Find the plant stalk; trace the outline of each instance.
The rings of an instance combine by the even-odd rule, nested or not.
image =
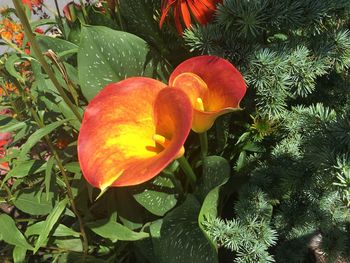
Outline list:
[[[70,108],[74,114],[81,123],[82,117],[61,86],[58,81],[46,60],[41,52],[37,42],[35,34],[32,31],[29,22],[21,4],[20,0],[12,0],[16,10],[19,18],[23,26],[26,35],[37,58],[45,71],[51,80],[63,99]]]
[[[199,135],[201,150],[201,155],[202,159],[206,157],[208,154],[208,139],[207,132],[205,132],[197,134]]]
[[[184,156],[181,157],[176,160],[179,162],[181,168],[186,175],[188,180],[191,184],[193,187],[196,181],[196,176],[192,168],[187,160]]]

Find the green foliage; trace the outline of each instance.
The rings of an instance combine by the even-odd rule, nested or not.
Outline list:
[[[180,36],[169,18],[159,29],[161,0],[120,0],[112,10],[104,0],[81,8],[72,5],[72,18],[41,19],[30,23],[31,28],[42,26],[56,37],[37,34],[36,40],[58,83],[72,105],[63,99],[61,91],[39,62],[32,45],[30,54],[24,53],[27,38],[16,48],[1,40],[9,49],[0,56],[0,83],[1,87],[0,110],[10,111],[0,115],[0,132],[11,132],[13,138],[1,151],[0,167],[7,161],[10,170],[0,169],[0,258],[16,262],[135,262],[139,263],[254,262],[312,262],[311,244],[318,240],[317,250],[323,252],[329,263],[341,258],[350,258],[350,90],[350,0],[224,0],[217,8],[214,19],[204,27],[195,23]],[[191,133],[186,143],[186,155],[197,177],[197,182],[190,186],[176,160],[158,176],[142,185],[110,189],[101,196],[83,179],[77,156],[77,141],[81,123],[73,111],[83,114],[88,103],[105,85],[134,76],[154,77],[166,83],[171,70],[186,58],[199,54],[219,55],[233,63],[242,73],[249,89],[240,106],[245,110],[220,117],[208,134],[210,156],[200,156],[196,134]],[[15,17],[14,9],[8,9],[1,16]],[[16,91],[4,89],[7,82],[16,85]],[[221,254],[230,255],[223,259]]]

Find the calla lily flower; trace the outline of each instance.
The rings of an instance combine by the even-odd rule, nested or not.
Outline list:
[[[86,180],[92,185],[104,191],[108,186],[128,186],[140,184],[153,178],[165,168],[171,161],[182,156],[184,152],[183,145],[191,129],[192,115],[192,105],[184,91],[170,88],[157,80],[141,77],[133,77],[107,86],[94,97],[85,111],[78,139],[78,155],[81,168]]]
[[[211,128],[214,122],[217,117],[226,113],[240,109],[239,104],[246,92],[246,84],[241,74],[231,63],[224,59],[214,56],[199,56],[187,60],[180,64],[172,73],[169,80],[169,86],[183,90],[190,98],[193,109],[193,117],[192,130],[198,133],[204,132]]]

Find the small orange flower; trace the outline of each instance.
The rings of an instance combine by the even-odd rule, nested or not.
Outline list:
[[[7,82],[6,81],[4,86],[0,86],[0,97],[3,96],[4,96],[8,93],[13,93],[18,94],[18,90],[16,86],[13,83]]]
[[[221,115],[235,110],[240,109],[239,104],[246,92],[246,84],[241,74],[231,63],[224,59],[213,56],[199,56],[187,60],[180,64],[173,72],[170,77],[169,86],[181,89],[187,94],[191,101],[194,110],[193,117],[192,130],[199,133],[204,132],[211,128],[216,118]]]
[[[216,3],[222,3],[222,0],[162,0],[162,6],[161,10],[162,14],[160,21],[160,27],[162,27],[165,19],[171,8],[173,8],[174,19],[177,30],[182,35],[183,29],[180,19],[180,13],[184,23],[187,28],[191,28],[191,15],[202,25],[204,25],[211,21],[213,15],[216,9]]]
[[[192,114],[192,106],[186,94],[181,90],[169,88],[164,84],[154,79],[139,77],[133,77],[107,86],[95,96],[86,109],[78,139],[78,156],[83,175],[90,184],[103,190],[110,186],[127,186],[139,184],[151,179],[163,170],[170,162],[179,157],[184,153],[183,145],[191,128]]]

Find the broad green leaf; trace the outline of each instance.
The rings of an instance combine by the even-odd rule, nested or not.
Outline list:
[[[26,249],[30,250],[34,249],[33,248],[27,241],[23,235],[18,229],[15,224],[15,222],[11,217],[6,214],[1,214],[0,217],[0,235],[1,239],[8,243],[12,245],[19,246]]]
[[[228,162],[225,158],[218,156],[209,156],[204,159],[203,164],[203,170],[201,179],[200,179],[197,192],[195,194],[201,203],[210,191],[216,187],[221,185],[227,181],[230,175],[230,166]]]
[[[25,262],[27,250],[26,248],[19,246],[15,246],[13,250],[13,259],[14,263],[21,263]]]
[[[149,237],[149,234],[144,232],[137,232],[133,231],[119,223],[109,220],[101,220],[93,222],[87,224],[88,227],[94,232],[98,235],[102,236],[102,237],[110,239],[113,243],[119,240],[126,241],[133,241],[138,240]]]
[[[163,174],[156,177],[150,182],[148,182],[137,187],[133,188],[134,197],[137,202],[150,212],[158,216],[162,216],[176,205],[177,201],[176,195],[177,195],[175,187],[173,181],[168,177],[173,175],[167,176]]]
[[[43,244],[46,240],[50,233],[50,232],[63,212],[66,207],[68,200],[64,199],[57,204],[47,217],[44,224],[40,234],[37,240],[35,246],[33,254],[34,252],[34,255]]]
[[[156,78],[164,78],[164,74],[162,70],[167,74],[167,69],[161,67],[161,63],[156,60],[156,56],[149,48],[146,42],[140,38],[132,34],[120,31],[116,31],[105,27],[97,26],[86,26],[82,27],[81,42],[78,53],[78,73],[83,95],[86,99],[90,100],[104,87],[108,84],[122,80],[128,77],[137,76],[144,76]]]
[[[54,227],[53,231],[52,236],[61,237],[71,236],[75,237],[79,237],[80,235],[79,233],[66,226],[62,224],[60,224],[56,226],[58,227]],[[40,221],[28,227],[27,228],[25,234],[26,236],[39,235],[40,235],[41,232],[43,227],[44,227],[45,221]]]
[[[218,215],[219,204],[220,198],[220,187],[228,181],[230,174],[230,167],[228,161],[222,157],[218,156],[209,156],[204,159],[203,164],[203,174],[201,182],[199,186],[199,196],[201,201],[205,193],[207,193],[202,204],[198,218],[198,223],[203,232],[211,243],[214,248],[217,249],[215,242],[209,238],[204,229],[202,223],[207,219],[212,218],[216,218]]]
[[[155,253],[159,263],[211,263],[218,263],[218,258],[217,254],[199,227],[198,222],[198,216],[200,205],[193,195],[188,194],[184,203],[173,210],[166,215],[161,224],[158,220],[155,225],[152,224],[150,229]]]
[[[25,158],[25,157],[32,147],[44,137],[63,124],[67,122],[67,120],[61,120],[50,124],[42,128],[41,128],[32,134],[24,144],[22,145],[21,150],[19,157],[20,160]]]
[[[77,50],[78,48],[78,46],[73,43],[70,42],[62,39],[52,37],[43,35],[37,35],[36,38],[42,51],[44,52],[50,49],[56,53],[56,54],[67,51],[68,50]]]
[[[50,196],[49,200],[46,199],[46,195],[40,195],[39,190],[40,189],[36,189],[32,188],[34,189],[27,189],[19,191],[18,195],[17,195],[16,199],[13,200],[14,205],[20,210],[26,213],[33,215],[45,215],[49,213],[50,213],[53,208],[54,198],[54,196],[52,192],[50,192]]]

